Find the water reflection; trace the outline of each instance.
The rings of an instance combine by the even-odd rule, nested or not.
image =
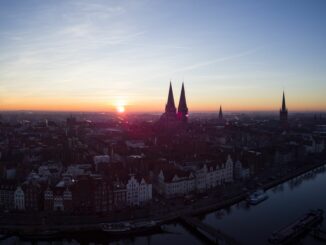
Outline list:
[[[246,203],[240,203],[232,206],[230,213],[215,212],[206,216],[204,222],[239,240],[245,244],[268,244],[267,240],[273,231],[277,230],[300,217],[310,209],[323,208],[326,214],[326,194],[325,196],[326,176],[325,167],[322,167],[287,182],[279,185],[267,191],[269,199],[255,206],[246,207]],[[309,236],[309,235],[301,242],[304,244],[320,244]]]
[[[275,193],[279,192],[283,192],[284,188],[283,184],[280,184],[276,186],[271,189],[272,192]]]
[[[202,240],[197,237],[192,236],[189,231],[180,225],[176,223],[174,224],[164,225],[163,228],[164,232],[151,235],[119,238],[115,239],[103,233],[89,233],[79,234],[71,238],[67,237],[66,238],[48,241],[30,241],[22,239],[18,237],[11,237],[4,240],[0,242],[0,244],[7,244],[11,245],[22,244],[30,245],[33,244],[37,245],[42,244],[49,244],[53,245],[60,244],[74,245],[79,244],[83,245],[90,244],[130,244],[140,245],[141,244],[156,244],[160,245],[171,244],[202,244]]]

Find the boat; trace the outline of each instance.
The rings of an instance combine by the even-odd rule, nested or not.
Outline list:
[[[131,226],[133,229],[146,228],[151,228],[157,226],[157,223],[155,221],[151,220],[149,221],[143,221],[132,223]]]
[[[119,223],[107,223],[101,224],[101,227],[102,231],[114,234],[120,234],[125,233],[131,230],[131,226],[129,222],[121,222]]]
[[[248,200],[250,204],[255,205],[267,199],[268,197],[268,195],[262,190],[258,190],[256,191],[250,195]]]
[[[48,240],[53,239],[59,237],[60,237],[60,232],[56,230],[43,230],[45,231],[31,232],[26,232],[22,234],[20,234],[20,237],[24,238],[22,239],[33,240]]]
[[[310,230],[310,228],[323,220],[323,210],[319,209],[315,210],[312,210],[307,213],[292,223],[285,227],[277,231],[272,233],[271,237],[268,239],[270,243],[275,244],[285,244],[293,242],[293,240],[297,238],[305,232],[309,230]]]
[[[102,224],[101,227],[102,231],[109,233],[113,235],[130,234],[149,232],[160,229],[160,225],[156,222],[152,220],[148,220],[150,221],[142,221],[132,222],[110,223]]]

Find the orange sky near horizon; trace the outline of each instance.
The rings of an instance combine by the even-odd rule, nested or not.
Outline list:
[[[94,99],[92,100],[87,100],[67,98],[62,98],[58,99],[52,98],[42,98],[41,100],[32,98],[11,98],[10,100],[2,101],[0,103],[0,110],[6,111],[17,110],[29,110],[52,111],[85,111],[104,112],[102,111],[115,112],[122,102],[122,104],[126,112],[163,112],[165,107],[166,99],[162,98],[159,98],[155,100],[140,100],[135,99],[128,101],[122,101],[113,100],[103,101]],[[237,99],[229,98],[222,101],[221,104],[224,111],[278,111],[281,105],[281,98],[255,98]],[[293,100],[286,99],[287,106],[290,111],[326,111],[326,108],[322,101],[315,100],[309,101],[294,97]],[[193,100],[187,96],[187,100],[189,111],[190,113],[196,111],[218,111],[220,104],[207,101],[202,101],[201,98],[194,98]],[[178,105],[178,101],[175,97],[175,104]]]

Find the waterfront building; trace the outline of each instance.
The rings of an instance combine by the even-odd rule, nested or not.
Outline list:
[[[63,195],[63,202],[64,210],[67,211],[71,211],[73,207],[72,206],[72,193],[68,187],[67,186],[63,192],[62,197]]]
[[[152,199],[152,184],[146,182],[144,178],[140,177],[136,178],[135,174],[131,174],[126,184],[126,191],[127,205],[130,206],[138,206],[144,204]]]
[[[146,182],[145,178],[141,178],[139,186],[139,205],[142,205],[147,203],[152,200],[152,184],[147,180]]]
[[[0,207],[5,210],[9,210],[14,208],[14,193],[16,189],[16,184],[14,181],[8,180],[2,180],[0,183]]]
[[[179,167],[185,169],[189,169],[193,170],[195,178],[195,188],[197,193],[205,192],[210,189],[226,183],[229,183],[233,181],[233,167],[234,163],[229,154],[226,159],[221,160],[217,161],[218,160],[213,160],[201,162],[194,162],[186,163]]]
[[[49,186],[48,186],[46,190],[44,192],[44,203],[43,207],[45,211],[53,211],[53,192]]]
[[[22,190],[21,186],[18,186],[15,191],[14,194],[14,206],[16,210],[25,210],[25,198],[23,188]]]
[[[119,210],[125,208],[127,205],[127,192],[126,187],[121,180],[115,180],[113,184],[113,199],[114,209]]]
[[[113,194],[111,186],[104,180],[99,176],[93,176],[93,180],[92,183],[93,187],[94,205],[94,209],[96,213],[105,213],[111,211],[112,211],[113,201]]]
[[[83,174],[85,175],[81,175],[77,176],[73,183],[70,187],[70,189],[72,193],[72,202],[73,210],[77,212],[83,213],[84,212],[90,212],[94,210],[94,190],[91,176],[88,174]]]
[[[41,194],[42,190],[41,189],[41,185],[35,180],[30,180],[23,183],[22,188],[24,192],[25,200],[25,206],[26,210],[29,210],[36,211],[40,210],[42,198]]]
[[[127,205],[130,206],[138,206],[139,204],[139,197],[138,199],[139,193],[139,183],[135,177],[134,174],[131,174],[129,179],[126,185],[126,191]]]
[[[190,193],[195,191],[195,178],[192,172],[190,171],[186,171],[180,170],[176,168],[172,169],[171,168],[167,169],[161,169],[157,178],[157,191],[162,195],[167,198],[170,198],[179,196],[183,196]]]

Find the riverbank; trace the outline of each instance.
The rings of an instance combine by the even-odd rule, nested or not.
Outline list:
[[[112,220],[108,217],[90,216],[76,217],[63,215],[59,217],[60,222],[57,224],[49,222],[45,216],[22,215],[18,218],[23,222],[17,222],[16,217],[6,214],[5,220],[1,216],[0,227],[0,232],[5,234],[30,235],[34,235],[34,237],[59,236],[68,233],[72,233],[88,231],[101,231],[101,223],[112,222]],[[204,199],[200,199],[191,206],[175,207],[171,205],[162,210],[165,213],[158,215],[153,214],[149,216],[144,217],[140,220],[154,220],[158,221],[158,225],[171,222],[175,222],[180,216],[193,216],[210,212],[233,205],[247,198],[248,192],[239,190],[239,192],[233,194],[223,200],[215,197]],[[293,172],[274,180],[267,182],[261,187],[266,190],[278,185],[286,181],[306,173],[324,165],[324,163],[320,163],[318,164],[312,164],[303,166]],[[6,222],[7,218],[11,218],[11,222]]]
[[[187,214],[192,216],[204,214],[233,205],[246,199],[247,198],[249,193],[246,191],[242,191],[228,199],[214,204],[208,205],[204,207],[198,207],[194,210],[191,212]],[[285,176],[283,176],[278,179],[270,181],[262,185],[261,188],[265,190],[265,191],[285,182],[289,180],[311,171],[317,168],[321,167],[325,165],[324,161],[323,163],[319,163],[306,166],[303,167],[294,172],[290,173]]]

